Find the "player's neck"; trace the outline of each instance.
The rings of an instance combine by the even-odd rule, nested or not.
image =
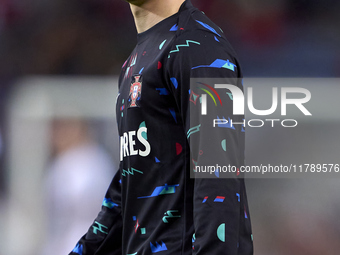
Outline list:
[[[185,0],[149,0],[144,2],[141,4],[137,5],[130,3],[130,7],[135,21],[137,32],[141,33],[147,30],[168,17],[169,17],[178,12],[181,5]]]

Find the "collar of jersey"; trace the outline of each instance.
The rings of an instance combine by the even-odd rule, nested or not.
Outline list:
[[[185,10],[193,7],[193,6],[190,0],[186,0],[181,6],[178,12],[167,18],[161,21],[152,27],[145,31],[141,33],[137,34],[137,44],[140,44],[147,39],[150,35],[158,32],[161,33],[165,31],[169,31],[171,27],[177,23],[179,14]]]

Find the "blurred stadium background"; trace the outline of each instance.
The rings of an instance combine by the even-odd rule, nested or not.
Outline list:
[[[115,100],[117,93],[117,76],[123,63],[136,43],[136,32],[128,4],[121,0],[0,0],[0,255],[66,254],[90,225],[100,207],[102,197],[118,165],[118,145],[115,121]],[[289,160],[315,160],[319,163],[336,163],[339,157],[339,99],[340,91],[336,79],[329,83],[315,78],[334,78],[340,76],[340,2],[335,0],[191,0],[221,27],[238,53],[245,77],[257,78],[281,77],[296,78],[307,77],[314,81],[313,89],[317,89],[317,83],[324,86],[311,95],[326,99],[310,106],[314,109],[331,109],[328,115],[320,114],[302,125],[303,131],[279,133],[265,129],[261,132],[249,129],[247,159],[253,162]],[[338,216],[340,211],[339,180],[334,178],[316,179],[247,179],[256,255],[322,255],[340,254],[340,223]],[[334,96],[329,100],[323,95],[324,91]],[[299,85],[298,80],[292,80],[290,84]],[[79,215],[80,211],[87,211],[86,215]],[[84,177],[78,179],[80,171]]]

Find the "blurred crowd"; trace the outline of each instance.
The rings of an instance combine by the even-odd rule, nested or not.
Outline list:
[[[54,74],[97,75],[118,74],[121,66],[134,46],[136,39],[133,21],[128,4],[122,0],[0,0],[0,77],[9,78],[32,74]],[[340,72],[340,56],[339,49],[340,35],[338,31],[340,20],[338,13],[340,9],[340,2],[335,0],[228,0],[192,0],[192,2],[222,28],[240,56],[244,69],[245,76],[314,76],[321,77],[338,76]]]
[[[15,1],[11,0],[1,0],[0,23],[0,50],[2,57],[0,69],[1,75],[7,77],[19,76],[31,74],[98,74],[96,75],[117,73],[121,61],[126,57],[126,53],[130,50],[129,43],[121,43],[125,41],[129,42],[130,38],[124,31],[130,31],[133,36],[133,29],[125,28],[124,23],[132,27],[132,23],[127,4],[119,1],[65,0],[50,1],[38,0]]]
[[[113,176],[117,170],[117,167],[112,160],[111,155],[105,151],[102,145],[97,142],[91,132],[89,123],[83,119],[77,118],[61,118],[51,121],[51,148],[53,159],[47,168],[43,188],[45,192],[44,198],[47,220],[46,233],[41,255],[49,254],[53,255],[68,254],[72,249],[82,235],[87,232],[89,225],[95,218],[99,211],[102,200],[110,183]]]

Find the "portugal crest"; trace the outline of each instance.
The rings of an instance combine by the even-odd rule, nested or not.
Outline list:
[[[142,82],[141,75],[134,75],[132,78],[130,89],[129,97],[128,102],[129,100],[129,107],[139,107],[138,101],[140,100],[141,96]]]

